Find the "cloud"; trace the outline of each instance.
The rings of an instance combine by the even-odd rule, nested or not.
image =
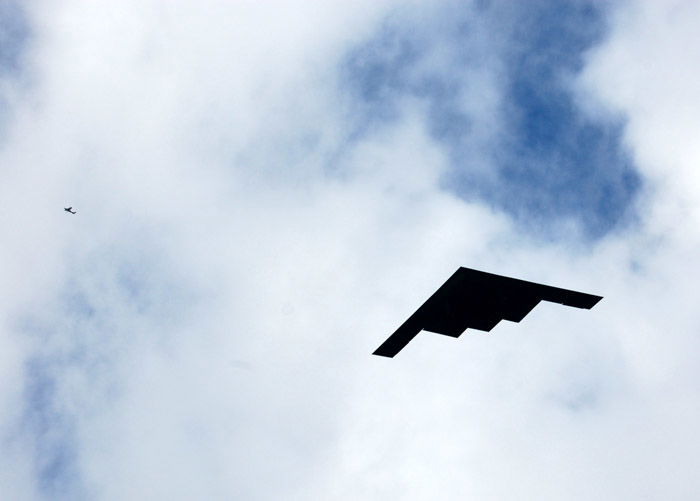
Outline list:
[[[605,30],[606,6],[584,2],[572,2],[563,7],[550,2],[530,2],[525,6],[514,6],[511,1],[468,5],[448,1],[418,14],[413,9],[387,21],[380,34],[350,55],[347,65],[349,87],[359,98],[369,123],[387,123],[401,118],[398,111],[408,95],[423,104],[431,136],[449,152],[451,167],[443,186],[467,200],[478,199],[507,212],[530,232],[544,237],[556,237],[573,218],[587,240],[632,223],[631,207],[641,182],[621,139],[623,121],[619,117],[587,114],[575,104],[576,96],[572,82],[582,67],[585,51],[599,42]]]
[[[540,2],[528,10],[497,3],[418,5],[400,3],[210,2],[152,2],[47,2],[25,6],[30,32],[15,72],[32,76],[16,84],[0,149],[3,247],[0,367],[0,474],[4,492],[17,499],[276,499],[428,498],[536,499],[691,499],[697,490],[694,430],[698,412],[694,294],[696,241],[692,125],[692,18],[683,7],[632,3],[603,10],[581,1],[558,17],[551,3]],[[459,340],[423,333],[394,361],[369,355],[380,342],[461,264],[606,296],[592,312],[541,305],[519,325],[503,322],[490,334],[468,332]],[[527,160],[522,176],[505,167],[519,153]],[[651,70],[658,66],[666,76],[683,71],[686,78],[661,78]],[[540,149],[529,146],[533,134],[544,143]],[[79,210],[75,217],[62,212],[67,204]],[[536,93],[522,99],[516,89]]]

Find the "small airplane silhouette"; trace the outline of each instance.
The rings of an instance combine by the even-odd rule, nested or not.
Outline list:
[[[64,211],[68,212],[72,214],[76,214],[78,212],[73,210],[72,209],[72,205],[71,207],[65,208],[64,207]]]

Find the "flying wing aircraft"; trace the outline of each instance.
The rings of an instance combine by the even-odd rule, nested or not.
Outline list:
[[[422,330],[428,331],[457,338],[468,328],[489,331],[503,319],[518,323],[542,300],[579,308],[590,309],[603,298],[598,296],[502,276],[467,268],[461,266],[441,287],[380,346],[374,351],[374,355],[393,357],[400,351]]]

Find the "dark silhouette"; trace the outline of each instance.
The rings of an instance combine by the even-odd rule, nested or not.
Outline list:
[[[64,208],[64,211],[68,212],[72,214],[76,214],[77,212],[72,210],[72,207],[67,207],[69,208]]]
[[[579,308],[591,309],[602,297],[521,280],[461,267],[412,315],[372,354],[392,358],[402,349],[422,330],[428,331],[457,338],[468,328],[489,331],[503,319],[519,323],[540,301],[547,301]]]

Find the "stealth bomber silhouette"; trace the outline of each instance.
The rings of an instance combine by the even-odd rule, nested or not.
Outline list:
[[[468,328],[484,331],[489,331],[503,319],[518,323],[542,300],[579,308],[590,309],[603,298],[598,296],[540,284],[461,267],[412,315],[372,354],[392,358],[403,349],[420,331],[424,330],[457,338]]]

